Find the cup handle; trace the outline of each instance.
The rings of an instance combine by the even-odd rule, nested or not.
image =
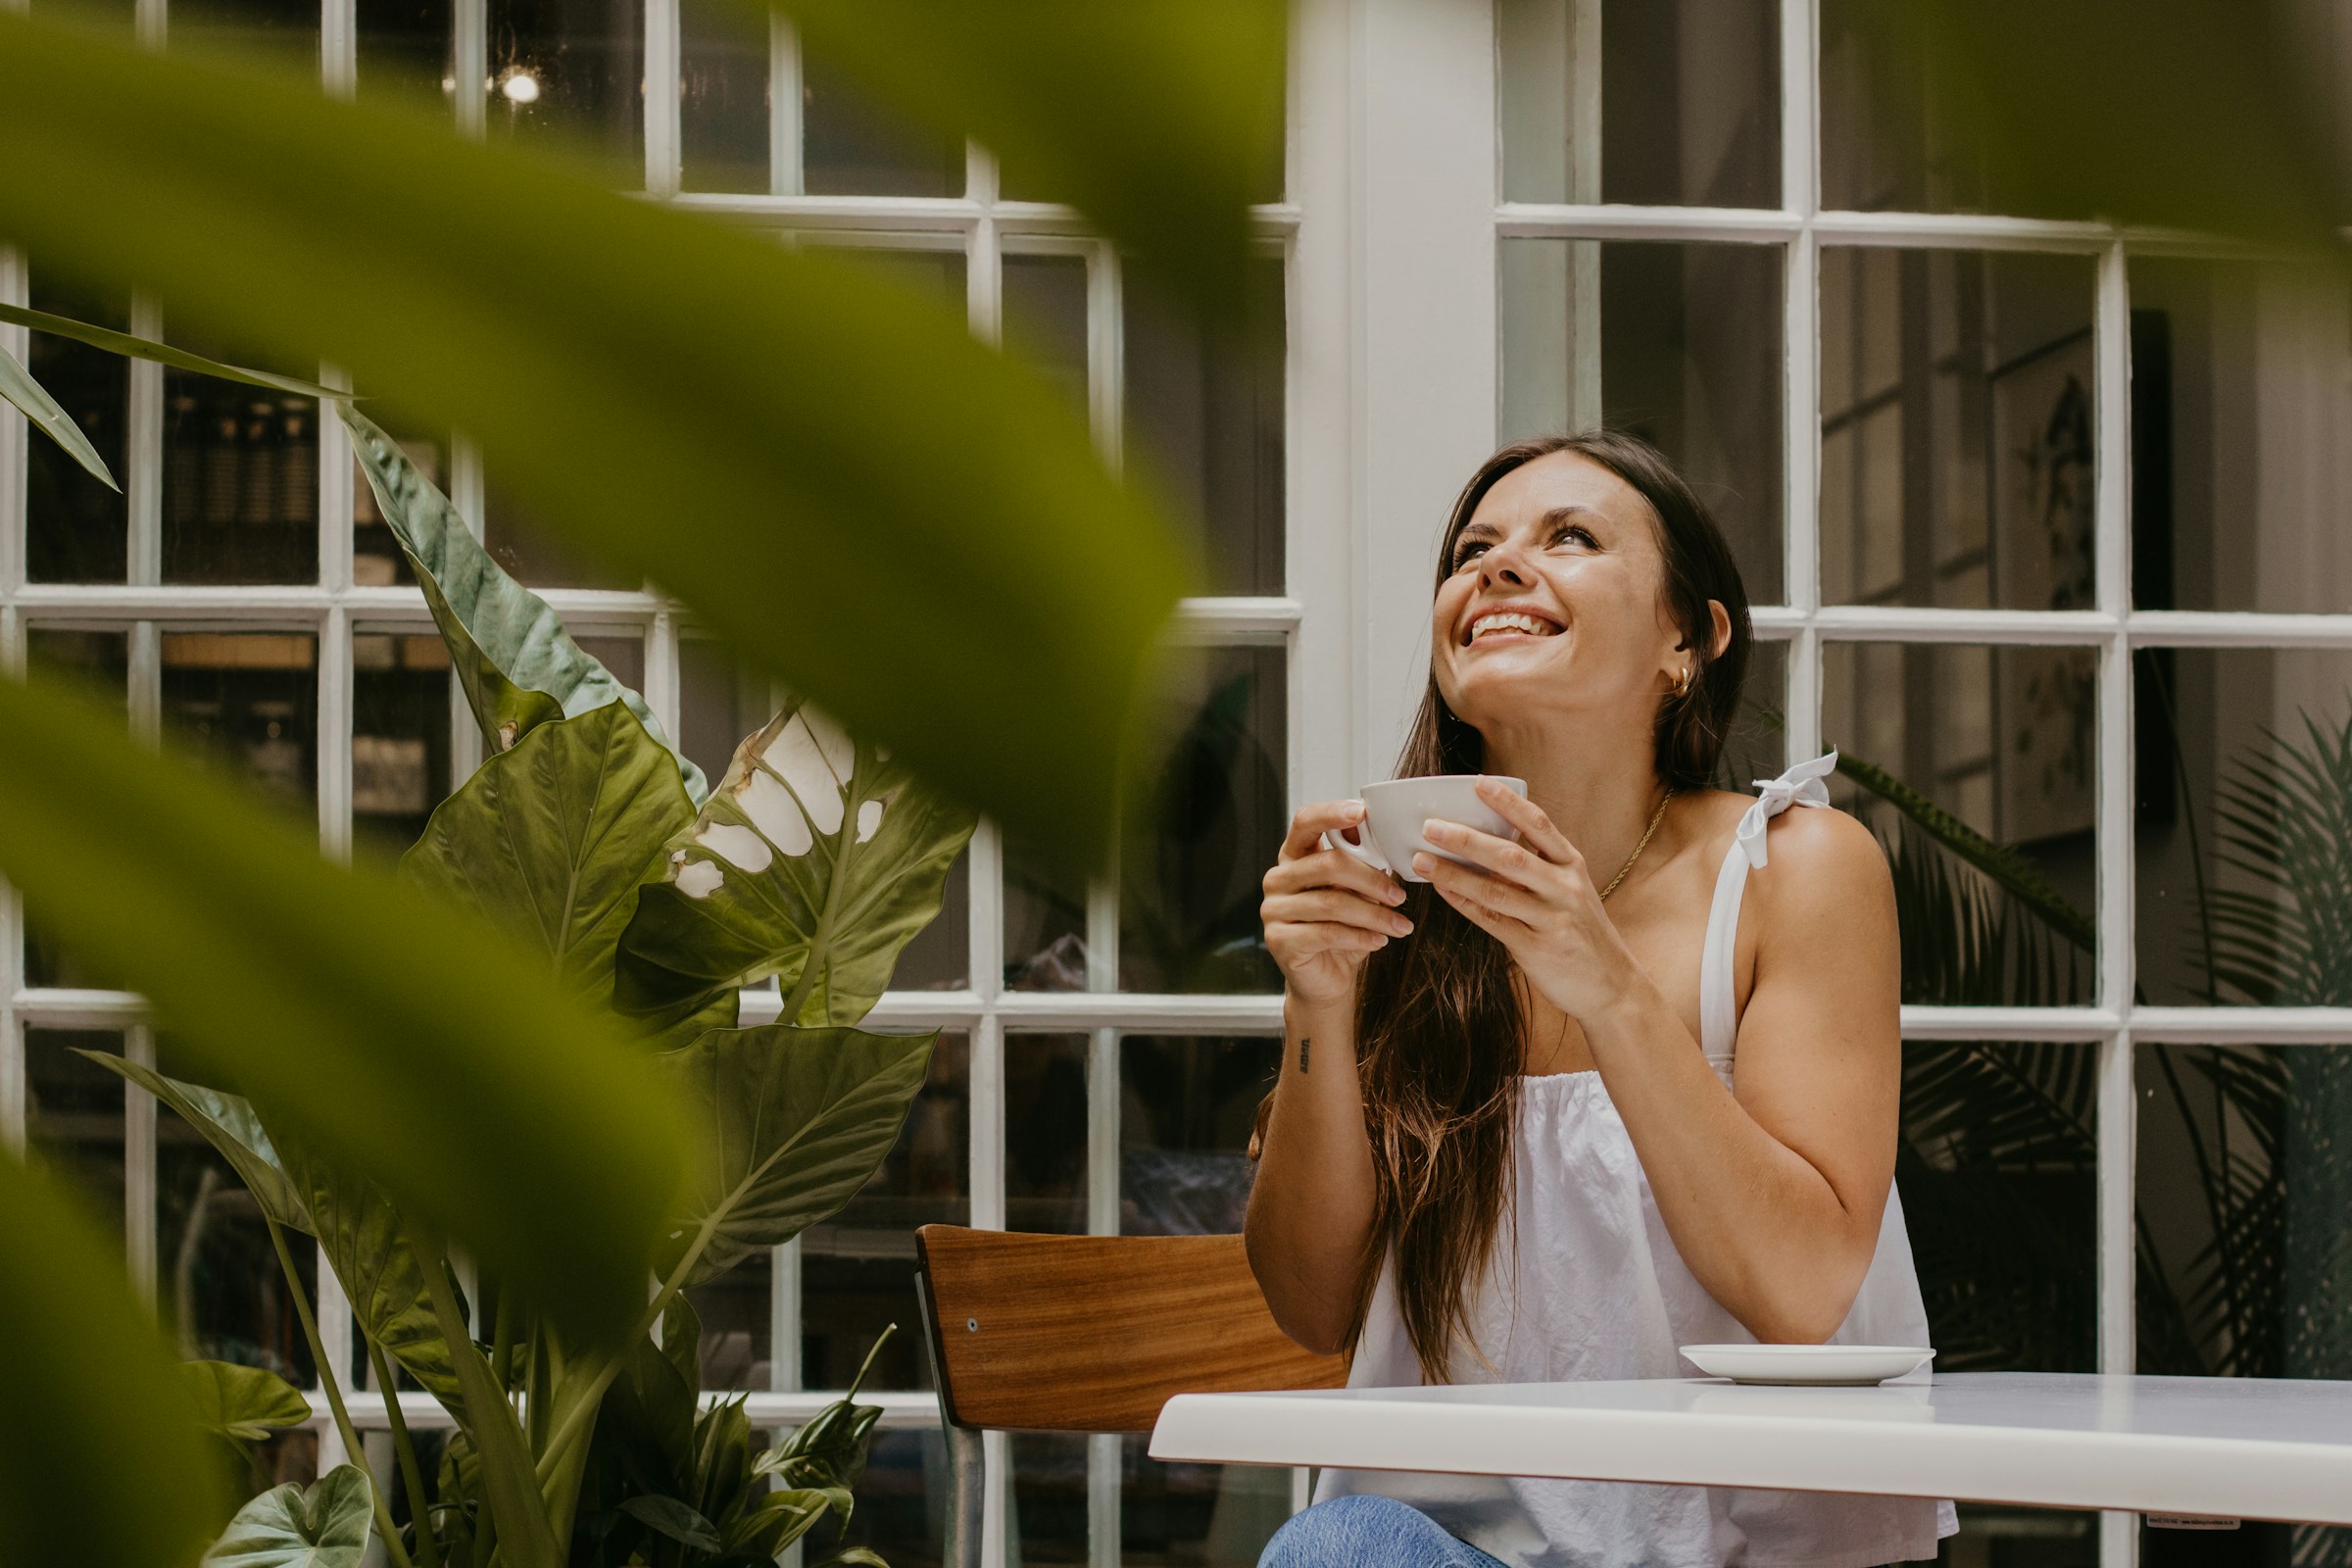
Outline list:
[[[1393,869],[1377,850],[1368,843],[1361,845],[1348,842],[1340,830],[1328,830],[1323,835],[1323,842],[1329,847],[1337,849],[1379,871],[1394,875]],[[1365,831],[1363,825],[1359,824],[1358,832]]]

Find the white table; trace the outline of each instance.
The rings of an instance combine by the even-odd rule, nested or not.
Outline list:
[[[2352,1383],[1999,1373],[1936,1376],[1931,1383],[1833,1389],[1749,1387],[1703,1379],[1180,1396],[1164,1407],[1149,1448],[1154,1459],[1518,1475],[1933,1496],[2044,1506],[2352,1524]]]

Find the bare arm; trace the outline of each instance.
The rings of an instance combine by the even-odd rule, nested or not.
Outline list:
[[[1374,1175],[1356,1068],[1353,1015],[1357,981],[1365,955],[1411,928],[1394,906],[1402,897],[1392,879],[1320,843],[1322,832],[1361,822],[1360,803],[1341,802],[1303,808],[1295,819],[1278,862],[1265,878],[1264,919],[1268,948],[1286,976],[1284,1054],[1246,1223],[1250,1262],[1278,1324],[1301,1346],[1326,1354],[1342,1348],[1374,1210]]]
[[[1716,1078],[1682,1019],[1615,935],[1578,856],[1537,808],[1522,803],[1524,851],[1484,835],[1456,844],[1495,874],[1437,867],[1441,892],[1508,947],[1535,987],[1578,1021],[1651,1184],[1663,1220],[1694,1277],[1763,1342],[1820,1342],[1842,1322],[1872,1257],[1892,1174],[1899,1098],[1898,962],[1892,898],[1884,860],[1866,830],[1840,813],[1803,809],[1773,828],[1774,877],[1760,918],[1754,981],[1740,1030],[1737,1097]]]

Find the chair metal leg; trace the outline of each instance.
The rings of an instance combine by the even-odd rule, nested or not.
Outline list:
[[[945,1427],[951,1463],[952,1493],[946,1559],[955,1568],[981,1568],[983,1520],[987,1484],[983,1435],[979,1430],[950,1424]]]

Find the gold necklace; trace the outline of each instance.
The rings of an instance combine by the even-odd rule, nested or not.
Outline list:
[[[1669,803],[1675,794],[1669,787],[1661,797],[1644,832],[1629,857],[1606,887],[1601,891],[1599,898],[1604,903],[1623,883],[1654,835],[1662,820]]]

